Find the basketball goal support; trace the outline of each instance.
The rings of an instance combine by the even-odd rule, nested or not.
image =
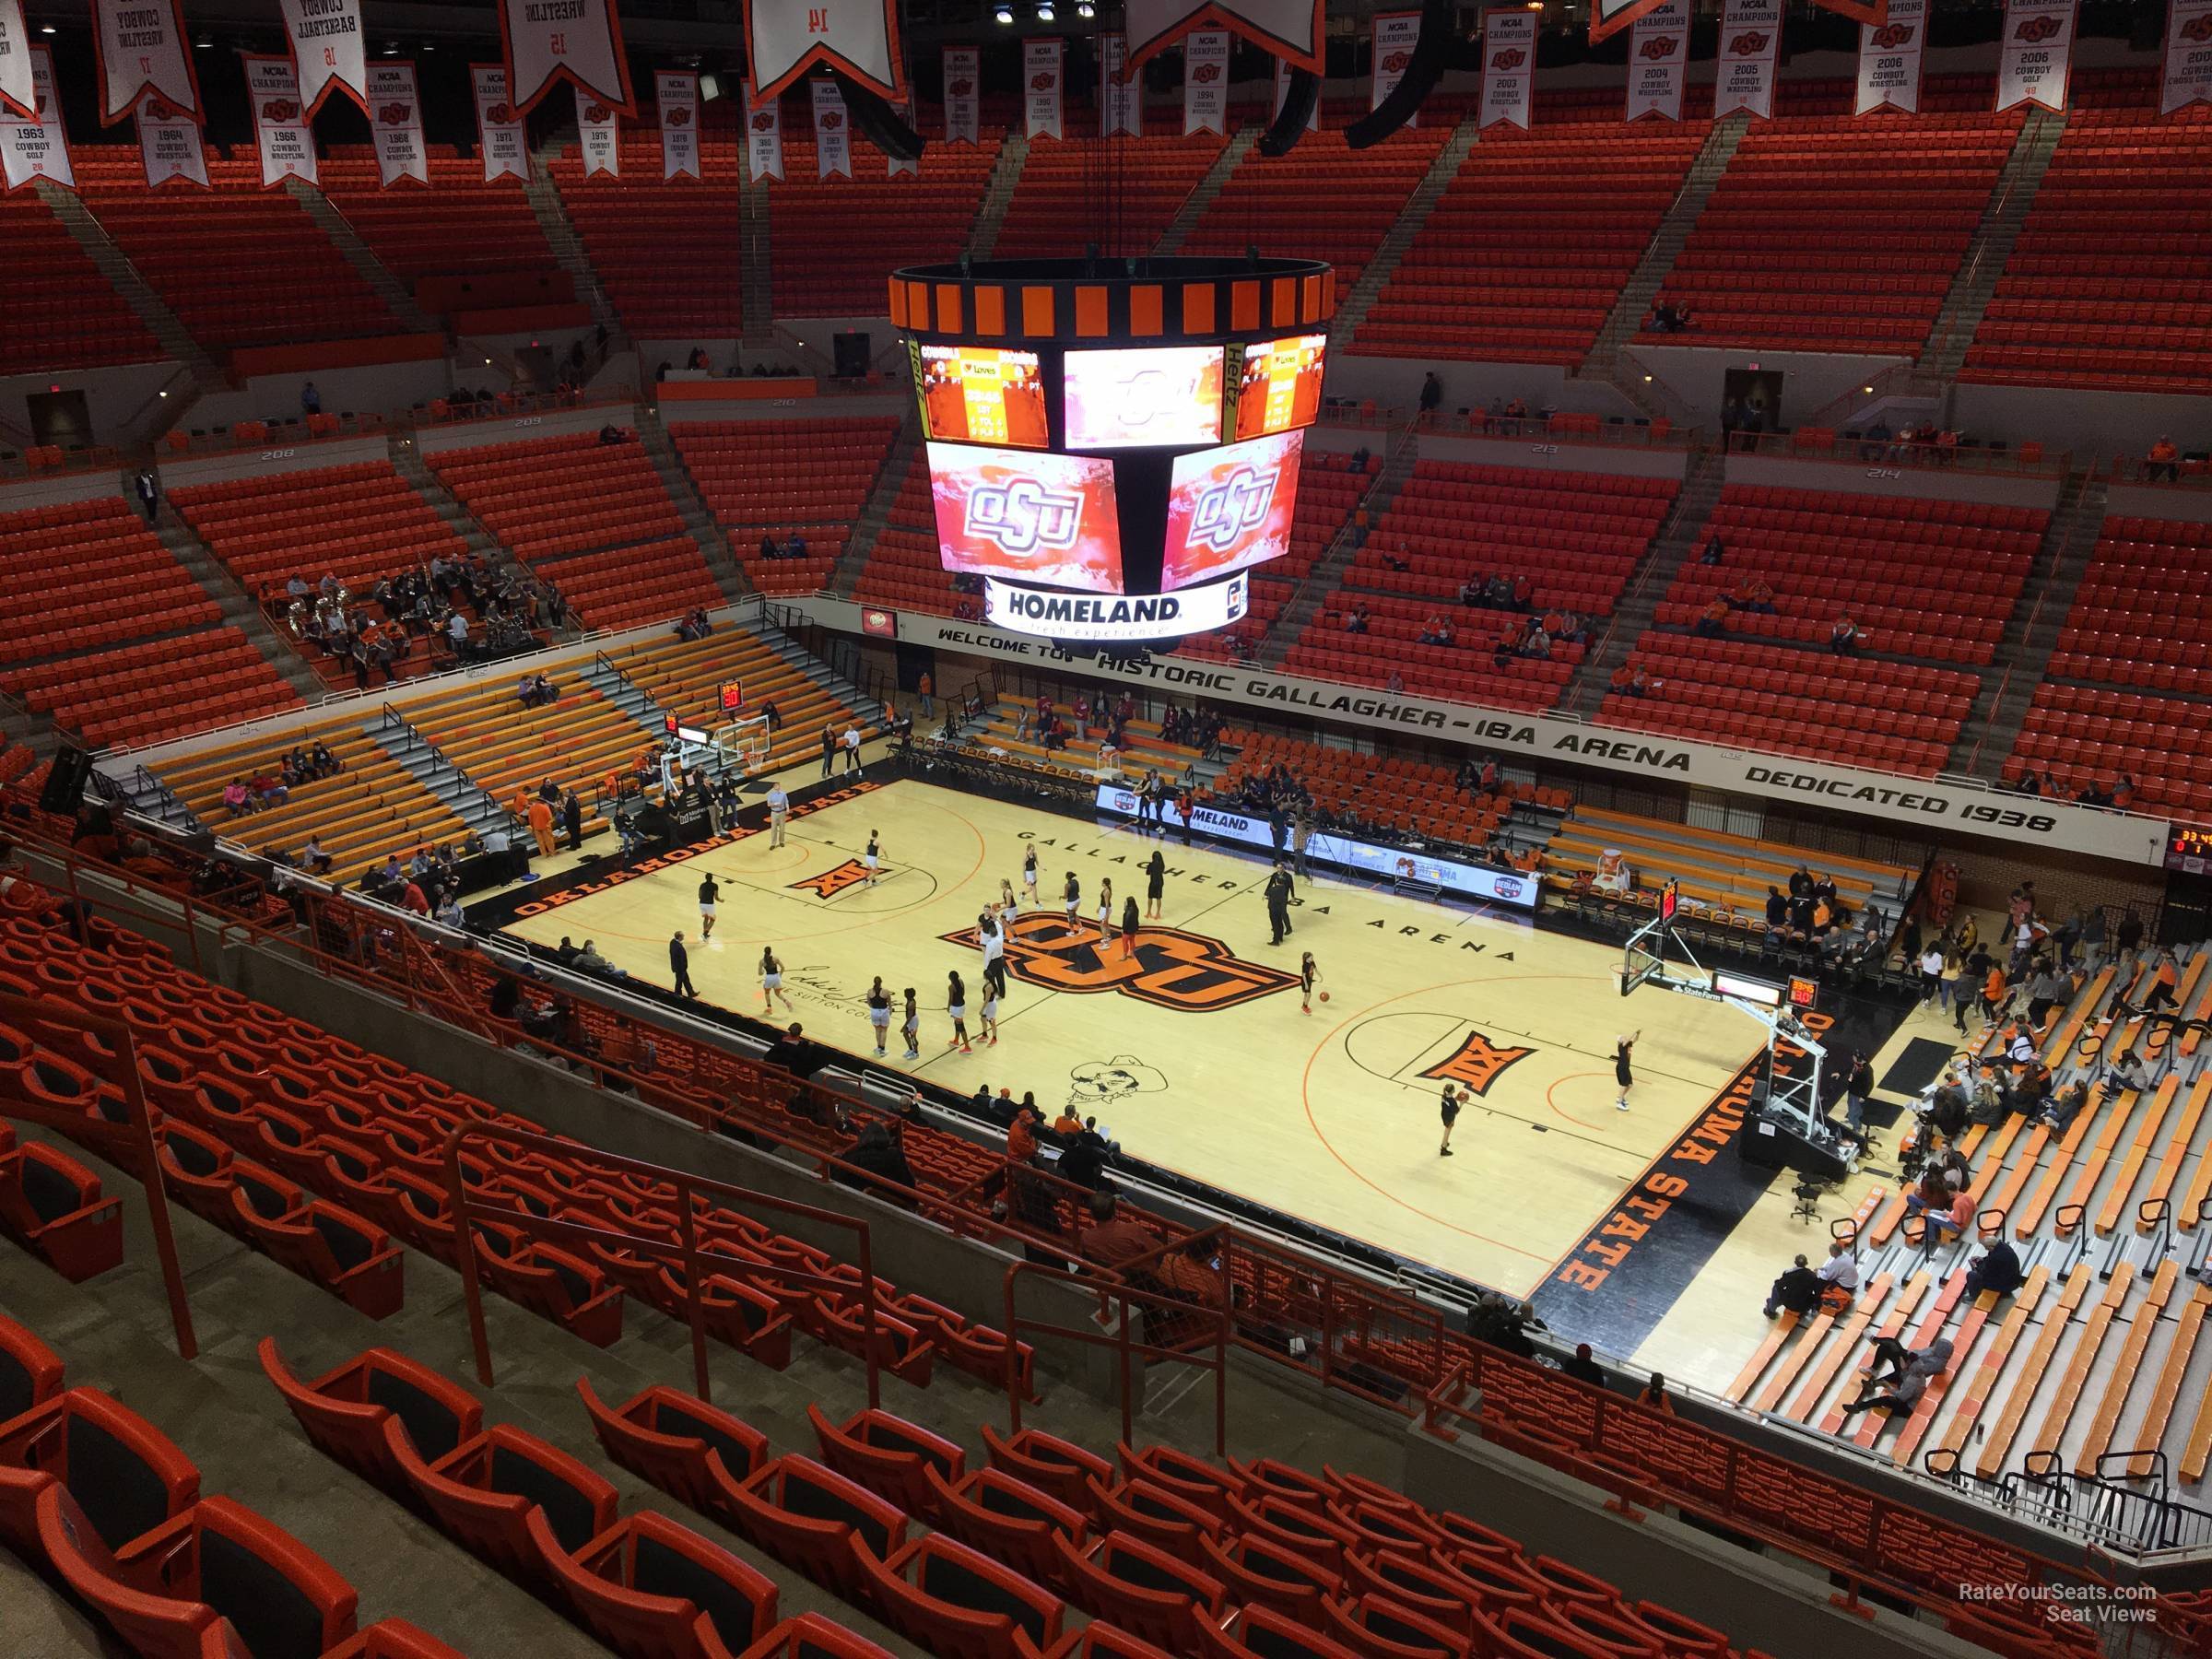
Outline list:
[[[1825,1148],[1841,1140],[1834,1152],[1847,1163],[1856,1158],[1856,1147],[1829,1126],[1821,1109],[1820,1080],[1827,1050],[1797,1017],[1781,987],[1700,966],[1663,905],[1663,915],[1639,928],[1626,942],[1621,983],[1624,997],[1644,985],[1734,1007],[1758,1022],[1767,1033],[1762,1073],[1764,1111],[1801,1137]],[[1804,1054],[1809,1064],[1799,1069],[1779,1057],[1784,1047]]]

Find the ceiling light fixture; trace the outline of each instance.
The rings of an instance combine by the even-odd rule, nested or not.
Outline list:
[[[1003,26],[1011,26],[1015,21],[1015,15],[1010,6],[1001,4],[994,12],[994,21]]]
[[[1035,17],[1039,22],[1050,23],[1055,20],[1056,13],[1054,6],[1046,0],[1035,7]]]

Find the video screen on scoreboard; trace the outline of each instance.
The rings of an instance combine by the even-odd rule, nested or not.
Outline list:
[[[913,367],[925,438],[1041,449],[1048,446],[1047,406],[1040,359],[1035,353],[982,347],[916,344]]]
[[[1291,431],[1176,457],[1172,465],[1163,556],[1162,592],[1171,592],[1276,559],[1288,551],[1304,433]]]
[[[1094,593],[1119,594],[1124,584],[1113,465],[1108,458],[982,449],[930,442],[925,446],[943,567],[949,571],[992,575]]]
[[[1124,448],[1218,443],[1220,440],[1224,348],[1217,346],[1070,351],[1065,355],[1064,385],[1065,446],[1072,450]]]
[[[1316,333],[1251,344],[1244,347],[1234,409],[1234,440],[1246,440],[1312,425],[1320,414],[1327,335]]]

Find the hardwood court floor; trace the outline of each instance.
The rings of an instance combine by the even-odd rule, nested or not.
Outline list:
[[[871,975],[920,993],[922,1059],[904,1063],[895,1024],[886,1064],[967,1093],[980,1084],[1032,1091],[1048,1118],[1072,1099],[1134,1154],[1517,1294],[1532,1288],[1759,1047],[1759,1029],[1729,1008],[1655,993],[1617,995],[1619,950],[1538,931],[1500,914],[1425,904],[1336,877],[1302,883],[1290,940],[1270,947],[1258,862],[1169,841],[1162,923],[1146,930],[1135,959],[1098,947],[1094,908],[1101,877],[1142,900],[1151,842],[1133,832],[903,780],[794,821],[781,850],[763,833],[519,920],[512,930],[542,943],[586,939],[639,978],[667,984],[666,942],[680,926],[691,946],[691,976],[707,1001],[757,1012],[761,946],[779,951],[794,1012],[811,1037],[866,1057],[873,1049],[863,1001]],[[947,1049],[947,974],[957,968],[970,984],[970,1031],[979,1030],[981,958],[964,935],[1035,845],[1044,904],[1018,922],[998,1048]],[[1616,1110],[1611,1044],[1631,1025],[1641,1029],[1630,1112]],[[1456,1077],[1477,1093],[1456,1125],[1452,1159],[1437,1156],[1441,1081]],[[1301,1015],[1295,971],[1303,948],[1314,951],[1330,1000]],[[1068,941],[1055,897],[1071,868],[1084,888],[1082,935]],[[697,885],[710,869],[723,886],[715,935],[700,946]],[[870,830],[881,833],[882,870],[873,888],[854,881]]]

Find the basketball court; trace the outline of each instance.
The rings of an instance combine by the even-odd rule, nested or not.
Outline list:
[[[669,936],[685,932],[693,982],[705,1001],[758,1016],[762,947],[778,952],[793,1011],[810,1037],[887,1071],[910,1072],[952,1090],[1031,1091],[1048,1122],[1065,1102],[1092,1116],[1130,1153],[1416,1260],[1538,1300],[1554,1325],[1628,1354],[1730,1238],[1758,1264],[1806,1246],[1763,1171],[1738,1173],[1733,1154],[1689,1170],[1712,1181],[1659,1216],[1618,1207],[1661,1159],[1688,1144],[1764,1045],[1761,1029],[1733,1008],[1649,989],[1624,1002],[1618,993],[1621,949],[1534,928],[1512,913],[1402,898],[1373,883],[1324,875],[1300,883],[1291,937],[1273,947],[1261,889],[1265,862],[901,778],[873,780],[801,803],[780,849],[762,828],[634,870],[543,875],[507,929],[539,945],[587,941],[636,978],[665,988]],[[998,1047],[982,1046],[977,915],[1037,850],[1040,901],[1023,901],[1009,941]],[[1144,902],[1146,864],[1157,845],[1167,861],[1161,916],[1135,942],[1100,944],[1095,913],[1101,880]],[[1550,1294],[1555,1265],[1610,1238],[1640,1250],[1641,1277],[1588,1298]],[[877,974],[895,998],[912,985],[922,1010],[921,1058],[905,1062],[895,1014],[887,1057],[876,1062],[864,997]],[[946,982],[954,970],[967,981],[972,1053],[951,1047]],[[1638,1030],[1630,1111],[1617,1110],[1612,1044]],[[1439,1097],[1447,1080],[1467,1096],[1448,1158],[1439,1156]],[[1300,951],[1314,952],[1328,999],[1300,1012]],[[702,945],[696,890],[710,871],[721,886],[716,929]],[[1070,870],[1083,888],[1080,931],[1070,936],[1059,896]],[[862,858],[872,831],[880,839],[880,869],[871,886]]]

